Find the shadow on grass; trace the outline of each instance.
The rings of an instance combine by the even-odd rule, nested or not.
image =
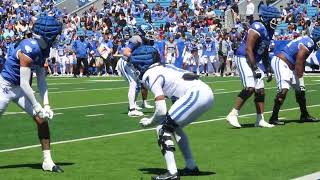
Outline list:
[[[31,163],[27,164],[16,164],[10,165],[0,166],[0,169],[8,169],[23,168],[39,169],[42,169],[42,163]],[[74,165],[74,163],[64,162],[59,162],[61,163],[56,163],[56,165],[58,165],[62,167],[63,169],[63,166],[67,166]]]
[[[166,173],[167,171],[167,169],[159,168],[142,168],[138,170],[142,172],[145,174],[154,174],[154,175]],[[197,176],[208,176],[216,174],[215,172],[207,171],[200,171],[200,174]],[[178,171],[181,172],[182,170],[179,169]],[[178,173],[180,174],[182,173]]]

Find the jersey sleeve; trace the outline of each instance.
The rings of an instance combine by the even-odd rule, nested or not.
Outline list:
[[[310,52],[312,52],[314,49],[314,43],[312,39],[308,38],[306,38],[306,37],[302,39],[299,45],[302,45],[306,47],[309,51]]]
[[[251,24],[251,28],[250,29],[258,33],[260,37],[261,33],[262,35],[265,28],[260,22],[255,22]]]
[[[145,76],[143,78],[143,83],[145,87],[151,91],[154,95],[156,97],[163,95],[164,95],[163,88],[165,81],[165,77],[162,75],[149,74],[145,74]]]
[[[131,51],[135,50],[136,48],[142,44],[142,40],[140,36],[134,36],[129,39],[129,44],[128,42],[127,48],[131,49]]]
[[[42,55],[42,51],[41,51],[39,46],[35,40],[32,40],[26,39],[19,44],[19,49],[20,47],[21,52],[28,56],[32,61],[32,62],[37,64],[39,61]]]

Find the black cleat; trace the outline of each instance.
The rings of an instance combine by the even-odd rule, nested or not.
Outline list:
[[[320,121],[316,118],[309,115],[305,116],[301,115],[300,118],[300,122],[303,122],[301,123],[306,122],[316,122]]]
[[[200,171],[198,167],[193,168],[195,169],[190,169],[186,167],[178,173],[180,174],[178,175],[185,176],[196,176],[200,175]]]
[[[61,166],[56,165],[54,167],[53,165],[52,172],[61,173],[63,173],[65,171],[59,167]]]
[[[285,125],[285,122],[277,120],[279,119],[277,118],[273,118],[271,117],[269,121],[270,124],[277,125]]]
[[[167,172],[158,176],[152,177],[151,180],[180,180],[180,178],[178,174],[179,173],[171,174],[170,173],[168,170]]]

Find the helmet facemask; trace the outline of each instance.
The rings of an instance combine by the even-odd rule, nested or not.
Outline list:
[[[274,30],[275,30],[280,23],[281,22],[281,18],[272,18],[269,22],[270,24],[270,28]]]

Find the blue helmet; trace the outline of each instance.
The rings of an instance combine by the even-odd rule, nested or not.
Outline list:
[[[33,30],[32,28],[33,33],[39,36],[50,45],[52,45],[58,35],[61,34],[62,30],[62,23],[59,21],[53,16],[46,13],[43,13],[39,15],[33,26]]]
[[[149,40],[154,40],[154,30],[151,24],[147,23],[143,23],[145,24],[142,24],[137,27],[138,29],[139,35]]]
[[[270,27],[273,29],[275,29],[277,25],[278,25],[281,20],[281,14],[279,10],[275,7],[273,6],[261,5],[259,9],[259,14],[261,18],[261,19],[264,23],[269,24],[270,22]]]
[[[312,31],[311,30],[310,36],[313,40],[316,45],[317,48],[320,48],[320,26],[315,26]]]

